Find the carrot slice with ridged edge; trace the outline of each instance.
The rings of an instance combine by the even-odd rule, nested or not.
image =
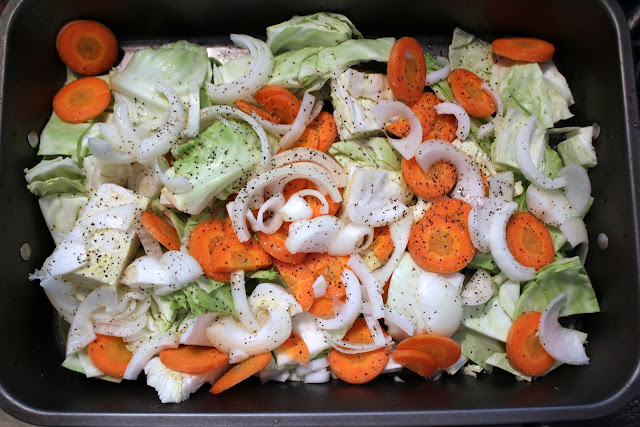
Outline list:
[[[387,74],[389,86],[396,97],[409,101],[414,101],[419,99],[425,85],[426,73],[426,65],[423,51],[418,41],[410,37],[404,37],[397,40],[393,46],[390,53],[387,65]]]
[[[402,350],[396,349],[391,355],[392,359],[404,367],[425,378],[430,378],[435,372],[437,368],[437,364],[433,356],[428,353],[421,351],[409,349],[407,350]]]
[[[161,362],[168,368],[181,372],[197,374],[206,372],[223,367],[228,364],[228,355],[213,347],[189,345],[181,345],[176,348],[162,350],[159,354]]]
[[[176,229],[170,224],[162,218],[152,212],[146,211],[142,214],[140,219],[143,226],[156,240],[166,248],[170,250],[180,250],[180,240]]]
[[[56,38],[56,48],[60,58],[70,69],[84,75],[98,75],[110,69],[116,61],[118,53],[118,45],[116,37],[110,29],[101,23],[90,20],[74,20],[64,25],[59,31]]]
[[[481,88],[483,80],[471,71],[460,68],[452,71],[447,78],[455,97],[457,103],[469,114],[476,117],[488,117],[495,113],[496,107],[490,96]]]
[[[218,394],[230,388],[266,368],[271,363],[272,359],[271,352],[267,352],[253,356],[235,365],[214,383],[210,390],[211,394]]]
[[[438,369],[445,369],[457,362],[461,354],[461,345],[449,337],[433,334],[420,334],[408,338],[400,342],[397,347],[397,350],[414,350],[427,353],[433,357],[436,363]]]
[[[82,123],[92,119],[98,116],[105,111],[111,101],[111,93],[108,84],[104,81],[95,77],[85,77],[74,81],[62,87],[55,95],[52,102],[53,110],[60,119],[69,123]]]
[[[551,60],[555,51],[555,47],[550,43],[546,41],[534,38],[515,37],[495,39],[492,43],[492,51],[496,54],[508,58],[516,60],[532,62],[546,62]]]
[[[122,378],[127,367],[132,357],[132,352],[127,349],[126,344],[121,337],[110,336],[97,334],[95,340],[90,343],[87,347],[88,354],[93,364],[102,372],[113,377]]]
[[[553,262],[555,255],[555,251],[550,232],[542,222],[529,212],[517,212],[509,219],[506,230],[508,248],[518,262],[528,267],[533,267],[537,270]]]
[[[513,323],[510,328],[508,333],[506,345],[507,357],[513,366],[519,371],[526,375],[533,376],[537,376],[542,374],[550,369],[555,360],[545,351],[540,342],[538,334],[538,330],[541,313],[533,311],[521,314]]]
[[[447,162],[441,161],[433,164],[426,173],[419,166],[415,158],[408,159],[402,158],[401,163],[401,168],[403,180],[407,185],[416,195],[429,199],[434,199],[439,198],[447,194],[455,187],[458,177],[456,167]]]

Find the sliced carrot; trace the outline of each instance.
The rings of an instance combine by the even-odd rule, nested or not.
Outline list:
[[[288,182],[283,189],[283,195],[287,201],[291,196],[299,191],[303,190],[308,188],[308,180],[303,178],[299,178]]]
[[[420,167],[417,163],[416,159],[412,158],[408,160],[403,157],[401,161],[401,168],[403,180],[407,185],[416,195],[429,199],[437,199],[447,194],[455,187],[458,178],[456,167],[447,162],[441,161],[433,164],[426,173]]]
[[[277,356],[281,353],[285,354],[299,365],[306,366],[310,363],[310,356],[308,348],[302,337],[292,331],[291,335],[284,343],[274,350]]]
[[[424,139],[425,140],[434,139],[438,139],[451,142],[456,138],[457,122],[455,116],[448,114],[436,114],[432,124],[432,128]]]
[[[551,60],[555,51],[555,47],[551,43],[535,38],[503,38],[497,39],[492,42],[492,51],[496,54],[508,58],[516,60],[532,62],[546,62]]]
[[[62,120],[69,123],[82,123],[94,118],[101,114],[108,106],[111,100],[111,93],[109,87],[105,81],[95,77],[85,77],[74,81],[62,87],[55,95],[52,102],[54,111],[59,117]]]
[[[284,223],[276,232],[269,234],[258,232],[256,235],[256,239],[265,251],[275,259],[282,262],[295,264],[303,262],[306,257],[307,253],[299,253],[293,254],[286,249],[285,242],[288,236],[288,228],[291,223]]]
[[[77,20],[66,23],[59,31],[56,38],[56,48],[63,63],[73,70],[84,75],[98,75],[110,69],[116,61],[118,53],[118,45],[116,37],[110,29],[101,23],[90,20]]]
[[[272,262],[288,288],[304,311],[308,311],[314,302],[315,296],[313,290],[313,286],[315,279],[311,271],[304,262],[293,264],[276,259]]]
[[[253,97],[256,101],[262,105],[265,110],[279,119],[285,124],[292,124],[298,114],[301,104],[300,102],[290,91],[283,87],[274,85],[265,86],[256,92]]]
[[[122,378],[129,362],[132,357],[132,353],[128,350],[124,341],[121,337],[102,335],[98,334],[95,340],[87,345],[88,354],[94,366],[104,373],[113,377]]]
[[[389,228],[387,225],[383,227],[378,227],[374,228],[374,237],[370,247],[379,261],[385,261],[392,254],[394,247]]]
[[[210,391],[213,394],[218,394],[241,382],[264,369],[272,362],[272,356],[270,352],[263,353],[253,356],[235,365],[214,383]]]
[[[326,199],[328,203],[328,213],[323,215],[322,210],[322,202],[318,198],[309,195],[304,197],[305,200],[312,209],[313,211],[313,218],[315,218],[324,215],[335,215],[339,209],[341,205],[341,203],[333,201],[330,196],[326,195]],[[312,182],[307,185],[312,189],[316,189],[315,185]],[[342,189],[339,189],[341,193],[342,193]]]
[[[341,276],[343,272],[347,267],[347,264],[350,258],[349,256],[330,256],[329,265],[318,274],[314,276],[317,278],[320,274],[326,279],[327,287],[326,296],[334,298],[343,299],[346,295],[345,288]]]
[[[521,314],[512,324],[508,333],[506,345],[507,357],[513,366],[519,371],[526,375],[533,376],[540,375],[550,369],[555,360],[545,351],[540,342],[538,334],[538,329],[541,313],[532,311]]]
[[[334,307],[333,302],[333,298],[327,297],[322,297],[320,298],[316,298],[312,305],[308,310],[309,313],[320,317],[326,317],[335,315]]]
[[[438,215],[446,217],[454,221],[460,222],[464,227],[468,229],[468,217],[471,210],[471,205],[463,200],[452,198],[442,199],[435,202],[430,206],[426,213],[428,215]]]
[[[318,132],[315,130],[310,128],[306,128],[301,136],[287,149],[281,148],[278,153],[291,149],[298,148],[304,148],[317,149],[318,145]]]
[[[436,115],[435,106],[442,101],[439,100],[433,92],[423,92],[417,101],[413,101],[408,104],[410,108],[416,115],[421,122],[423,134],[423,142],[431,130]],[[409,131],[409,126],[406,119],[401,119],[396,122],[386,127],[388,131],[399,137],[403,137],[407,135]]]
[[[436,359],[428,353],[416,350],[402,350],[396,349],[391,355],[392,359],[404,367],[425,378],[430,378],[435,372],[437,368]]]
[[[461,348],[460,344],[450,338],[444,336],[433,334],[420,334],[408,338],[400,342],[397,347],[397,350],[414,350],[424,352],[430,354],[434,359],[438,369],[445,369],[457,362],[461,354]]]
[[[157,215],[146,210],[141,216],[141,222],[144,228],[157,240],[166,248],[170,250],[180,250],[180,240],[176,229],[166,221]]]
[[[251,112],[254,112],[264,119],[277,124],[281,124],[281,120],[274,115],[264,110],[258,106],[249,103],[249,102],[242,100],[234,101],[234,105],[242,111],[248,114],[251,114]]]
[[[181,345],[177,348],[161,350],[159,354],[161,362],[168,368],[181,372],[197,374],[220,368],[228,364],[228,355],[213,347],[189,345]]]
[[[531,213],[527,212],[518,212],[510,218],[506,228],[507,242],[510,251],[516,260],[522,264],[529,267],[533,267],[537,270],[553,262],[555,254],[553,242],[549,231],[545,225]]]
[[[380,349],[364,353],[352,354],[343,353],[335,349],[331,349],[328,355],[328,359],[331,369],[336,376],[347,383],[354,384],[363,384],[371,381],[377,377],[384,369],[389,359],[389,352],[388,348],[382,348]],[[373,342],[369,329],[363,318],[358,318],[343,338],[347,342],[357,344],[361,344]]]
[[[483,80],[471,71],[460,68],[452,71],[447,78],[455,97],[457,103],[471,115],[477,117],[487,117],[492,115],[495,111],[496,107],[490,96],[481,88]]]
[[[420,98],[420,96],[425,86],[426,70],[426,65],[423,51],[418,41],[410,37],[403,37],[396,41],[391,50],[387,66],[387,73],[389,85],[392,91],[396,97],[409,101],[414,101]]]
[[[336,139],[338,135],[337,125],[333,116],[331,113],[325,111],[321,111],[308,127],[317,131],[317,135],[318,139],[317,144],[317,150],[327,153],[330,147]]]
[[[416,264],[425,270],[438,273],[450,273],[459,271],[471,261],[476,251],[472,243],[467,229],[460,223],[442,216],[432,215],[422,218],[412,226],[408,248],[409,253]]]

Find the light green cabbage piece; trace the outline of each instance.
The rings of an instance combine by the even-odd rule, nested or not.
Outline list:
[[[557,150],[562,159],[565,164],[576,164],[588,168],[597,166],[597,156],[592,142],[593,138],[593,125],[568,132],[565,136],[565,140],[561,142],[557,145]]]
[[[213,67],[213,79],[216,85],[228,83],[237,79],[243,75],[248,71],[250,63],[250,55],[245,55],[231,60],[223,65]],[[204,97],[208,99],[208,96]]]
[[[495,138],[494,142],[491,146],[491,158],[497,169],[501,170],[511,170],[519,172],[519,169],[516,158],[516,144],[518,131],[527,120],[527,116],[517,109],[509,109],[503,117],[497,120],[495,128]],[[532,159],[534,163],[540,171],[544,171],[545,150],[548,145],[548,136],[544,128],[536,121],[530,140],[530,150]]]
[[[511,319],[504,311],[500,305],[498,295],[494,295],[488,302],[482,305],[471,307],[467,305],[464,309],[464,314],[463,325],[470,329],[500,341],[506,342],[509,329],[512,323]]]
[[[526,284],[516,306],[516,316],[528,311],[543,311],[552,300],[561,293],[567,293],[567,302],[560,311],[560,316],[567,316],[575,314],[599,312],[599,306],[589,278],[578,256],[557,260],[539,270],[535,279]]]
[[[481,268],[486,270],[491,273],[494,273],[498,271],[497,265],[490,252],[485,253],[477,252],[474,257],[467,266],[468,268],[475,269]]]
[[[84,173],[75,163],[71,158],[65,157],[58,157],[51,160],[43,160],[31,169],[25,169],[25,177],[28,183],[27,188],[34,194],[41,197],[52,194],[65,193],[84,193],[85,189],[83,184],[84,178]]]
[[[81,210],[85,207],[89,199],[83,194],[52,194],[39,198],[39,205],[48,228],[51,233],[55,243],[58,244],[63,240],[62,233],[68,233],[73,228]]]
[[[544,168],[543,173],[551,177],[556,177],[558,172],[564,167],[562,160],[557,152],[548,145],[544,149],[543,166]]]
[[[508,281],[500,285],[498,296],[498,300],[500,305],[506,314],[513,320],[516,318],[515,314],[517,301],[519,297],[520,293],[520,284],[516,282]]]
[[[497,352],[505,352],[504,344],[494,339],[467,328],[461,327],[451,338],[460,344],[462,354],[487,371],[491,373],[492,366],[486,363],[490,356]]]
[[[378,137],[372,137],[370,138],[360,138],[334,142],[329,149],[329,153],[343,166],[352,163],[397,171],[401,170],[401,163],[398,154],[386,138]]]
[[[155,91],[156,81],[162,81],[169,85],[178,95],[183,103],[187,104],[189,99],[189,85],[193,80],[201,87],[205,81],[211,81],[211,67],[206,48],[201,46],[184,41],[163,45],[157,49],[151,48],[136,51],[123,71],[115,71],[110,77],[111,87],[115,95],[120,95],[129,105],[129,114],[134,125],[149,121],[153,124],[159,123],[169,106],[169,102],[162,93]]]
[[[71,354],[67,356],[61,365],[67,369],[76,372],[86,375],[88,375],[83,365],[85,363],[91,363],[90,359],[88,355],[88,351],[86,347],[76,352]],[[115,383],[122,383],[122,378],[113,377],[105,374],[103,375],[99,375],[91,378],[96,378],[107,381]]]
[[[454,95],[452,90],[446,79],[430,86],[434,91],[438,97],[438,98],[446,102],[450,102],[454,100]],[[437,60],[429,53],[425,53],[425,57],[426,69],[427,73],[439,70],[443,67],[435,61]]]
[[[352,38],[363,38],[361,34],[347,17],[340,14],[322,12],[304,16],[295,16],[288,20],[279,24],[267,27],[267,44],[274,55],[284,51],[296,50],[306,47],[334,46]]]
[[[192,183],[193,189],[185,193],[173,194],[165,188],[163,192],[178,210],[191,214],[198,214],[210,203],[213,198],[226,199],[228,195],[239,190],[246,180],[249,174],[260,161],[261,155],[260,143],[255,132],[248,124],[229,120],[215,122],[197,137],[181,145],[179,149],[178,156],[173,166],[175,176],[184,176]]]
[[[79,123],[75,124],[64,122],[54,113],[53,113],[45,126],[39,138],[39,144],[38,155],[45,156],[56,155],[71,156],[75,156],[78,150],[78,145],[85,133],[89,130],[91,123]]]
[[[573,115],[568,108],[575,103],[572,93],[564,76],[559,71],[553,62],[550,61],[545,63],[539,63],[543,76],[544,81],[551,99],[552,111],[552,119],[554,123],[573,117]]]
[[[531,382],[532,377],[523,374],[513,367],[509,361],[505,352],[500,352],[492,355],[486,362],[491,365],[497,367],[506,371],[514,375],[518,381],[526,381]]]
[[[449,47],[449,58],[451,70],[462,68],[471,71],[477,75],[484,81],[488,83],[490,81],[491,69],[495,62],[490,43],[486,42],[457,27],[454,31],[452,41]]]

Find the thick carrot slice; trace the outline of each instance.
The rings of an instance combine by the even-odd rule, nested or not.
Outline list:
[[[496,54],[508,58],[516,60],[532,62],[546,62],[551,60],[555,51],[555,47],[550,43],[543,40],[532,38],[501,38],[492,41],[492,51]]]
[[[441,216],[432,215],[424,217],[412,226],[408,248],[410,254],[415,263],[427,271],[439,273],[450,273],[459,271],[469,263],[475,254],[476,250],[472,243],[467,229],[460,223]]]
[[[176,229],[166,221],[157,215],[146,210],[141,216],[141,222],[144,228],[157,240],[166,248],[170,250],[180,250],[180,240]]]
[[[338,135],[337,125],[332,114],[323,110],[309,125],[308,128],[313,129],[317,131],[317,150],[327,153],[330,147],[336,139]]]
[[[121,337],[102,335],[97,335],[96,339],[87,346],[88,354],[93,364],[102,372],[113,377],[122,378],[129,362],[132,358],[132,354],[127,348],[124,341]]]
[[[306,128],[303,133],[292,145],[292,146],[286,149],[282,148],[277,152],[280,153],[290,149],[299,148],[304,148],[317,149],[318,145],[318,132],[315,130],[310,128]]]
[[[374,237],[370,247],[373,251],[377,258],[381,261],[385,261],[392,254],[394,247],[389,228],[387,225],[383,227],[376,227],[374,230]]]
[[[507,243],[510,251],[516,260],[522,264],[529,267],[533,267],[537,270],[553,262],[555,253],[553,242],[549,231],[546,226],[542,222],[529,212],[518,212],[509,219],[506,230],[507,236]]]
[[[263,353],[253,356],[235,365],[214,383],[210,391],[213,394],[218,394],[241,382],[264,369],[272,362],[272,356],[270,352]]]
[[[277,260],[282,262],[294,264],[303,262],[306,257],[307,253],[301,253],[293,254],[288,251],[285,245],[285,242],[288,236],[288,230],[290,223],[284,223],[276,233],[269,234],[258,232],[256,236],[256,239],[267,253]]]
[[[283,189],[283,194],[286,200],[287,200],[294,194],[304,189],[308,188],[309,183],[307,179],[302,178],[298,178],[288,182]]]
[[[85,77],[74,81],[62,87],[55,95],[52,102],[54,111],[59,117],[62,120],[69,123],[82,123],[94,118],[101,114],[108,106],[111,100],[111,93],[109,87],[105,81],[95,77]]]
[[[428,353],[422,351],[407,349],[409,350],[402,350],[396,349],[391,355],[392,359],[404,367],[425,378],[430,378],[435,372],[437,368],[437,364],[433,356]]]
[[[410,102],[408,105],[412,111],[416,114],[421,123],[423,132],[423,142],[431,130],[436,115],[435,106],[442,101],[439,100],[433,92],[423,92],[418,100]],[[405,137],[409,131],[409,126],[406,119],[401,119],[396,122],[386,127],[387,130],[398,137]]]
[[[292,124],[298,114],[301,104],[299,100],[288,90],[283,87],[275,85],[270,85],[262,88],[254,94],[254,99],[263,106],[265,110],[278,118],[285,124]]]
[[[61,60],[72,70],[84,75],[97,75],[109,70],[115,63],[118,53],[118,45],[116,37],[111,30],[99,22],[88,20],[75,20],[64,25],[57,34],[56,47]]]
[[[430,354],[434,359],[438,369],[445,369],[457,362],[461,354],[461,346],[457,342],[450,338],[443,336],[432,334],[423,334],[410,337],[398,343],[397,350],[415,350]]]
[[[304,262],[293,264],[276,259],[274,259],[273,263],[281,277],[304,311],[308,311],[314,302],[315,296],[313,290],[313,284],[315,280],[311,271]]]
[[[462,200],[453,198],[449,198],[447,199],[442,199],[435,202],[430,206],[426,213],[428,215],[438,215],[446,217],[454,221],[460,222],[468,230],[468,217],[471,210],[470,204]]]
[[[417,163],[416,159],[412,158],[408,160],[403,157],[401,161],[401,168],[403,180],[416,195],[429,199],[434,199],[439,198],[447,194],[455,187],[458,178],[456,167],[447,162],[441,161],[433,164],[426,173],[420,167]]]
[[[166,367],[181,372],[197,374],[220,368],[228,364],[228,355],[213,347],[209,347],[189,345],[181,345],[173,349],[166,349],[159,352],[160,360]]]
[[[352,384],[363,384],[371,381],[377,377],[384,369],[389,359],[389,352],[388,348],[382,348],[373,351],[355,354],[349,354],[343,353],[335,349],[330,350],[328,356],[329,364],[333,372],[337,377],[346,382]],[[369,343],[373,341],[366,323],[363,318],[358,318],[343,339],[348,342],[360,344]]]
[[[277,357],[281,352],[287,355],[299,365],[307,366],[310,361],[310,356],[308,348],[305,342],[299,335],[294,332],[292,332],[290,337],[280,346],[275,351]]]
[[[245,100],[234,101],[234,105],[242,111],[248,114],[254,112],[264,119],[277,124],[281,124],[281,120],[274,115],[264,110],[258,106],[251,104]]]
[[[512,365],[519,371],[526,375],[533,376],[540,375],[549,370],[555,360],[545,351],[540,342],[538,334],[538,327],[541,313],[532,311],[522,314],[514,321],[509,330],[506,344],[507,356]]]
[[[414,101],[420,98],[420,96],[425,86],[426,70],[426,65],[423,51],[418,41],[410,37],[404,37],[397,40],[391,50],[387,66],[387,73],[389,85],[392,91],[396,97],[409,101]]]
[[[492,115],[496,109],[494,102],[491,98],[481,87],[483,80],[471,71],[460,68],[452,71],[449,75],[447,79],[450,85],[457,103],[471,115],[477,117],[487,117]]]
[[[445,140],[443,141],[452,142],[456,138],[457,124],[456,117],[450,114],[436,114],[436,115],[433,121],[431,129],[427,135],[423,140],[436,139]]]

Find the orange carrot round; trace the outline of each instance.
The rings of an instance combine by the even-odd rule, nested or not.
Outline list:
[[[122,378],[129,362],[132,357],[132,353],[128,350],[124,341],[121,337],[102,335],[98,334],[95,340],[90,343],[87,347],[88,354],[95,367],[104,373],[113,377]]]
[[[116,61],[118,53],[118,45],[116,37],[110,29],[101,23],[90,20],[75,20],[66,24],[59,30],[56,40],[56,48],[60,58],[70,69],[84,75],[97,75],[110,69]]]
[[[288,236],[288,230],[290,223],[284,223],[276,232],[269,234],[258,232],[256,235],[256,239],[265,251],[275,259],[282,262],[296,264],[303,262],[306,257],[307,253],[299,253],[293,254],[286,249],[285,242]]]
[[[144,228],[157,240],[166,248],[170,250],[180,250],[180,240],[176,229],[170,224],[162,218],[152,212],[146,211],[141,215],[141,222]]]
[[[94,118],[101,114],[108,106],[111,100],[111,93],[109,87],[105,81],[95,77],[85,77],[74,81],[62,87],[55,95],[53,99],[53,109],[56,114],[62,120],[69,123],[82,123]]]
[[[159,355],[162,363],[168,368],[181,372],[197,374],[220,368],[228,364],[228,355],[213,347],[209,347],[189,345],[181,345],[177,348],[161,350]]]
[[[507,243],[510,251],[518,262],[529,267],[533,267],[537,270],[553,262],[555,254],[555,251],[552,238],[546,226],[542,222],[529,212],[516,212],[510,219],[506,227]]]
[[[436,115],[432,123],[431,129],[423,140],[438,139],[443,140],[451,143],[456,137],[457,125],[457,121],[454,115],[448,114],[436,114]]]
[[[543,40],[532,38],[513,37],[511,38],[502,38],[494,40],[492,44],[492,51],[496,54],[508,58],[516,60],[532,62],[546,62],[551,60],[553,56],[555,48],[552,44]]]
[[[442,101],[439,100],[433,92],[423,92],[418,100],[410,102],[408,105],[418,118],[422,126],[423,136],[423,141],[426,140],[433,126],[433,123],[436,115],[435,106]],[[409,131],[409,126],[406,119],[401,119],[396,122],[385,127],[387,130],[396,136],[401,137],[405,137]]]
[[[354,384],[363,384],[371,381],[377,377],[384,369],[389,359],[389,352],[388,348],[380,348],[380,349],[368,352],[355,354],[349,354],[343,353],[336,349],[331,349],[328,355],[328,359],[331,369],[336,376],[347,383]],[[367,325],[363,318],[358,318],[342,340],[347,342],[357,344],[371,343],[373,340]]]
[[[414,350],[427,353],[433,357],[436,363],[438,369],[445,369],[457,362],[461,354],[461,348],[460,344],[450,338],[444,336],[433,334],[420,334],[408,338],[400,342],[397,347],[397,350]]]
[[[327,153],[330,147],[336,139],[338,135],[337,125],[333,116],[331,113],[322,110],[315,119],[309,124],[308,128],[316,130],[317,134],[317,150]]]
[[[538,335],[538,327],[541,313],[532,311],[522,314],[514,321],[509,330],[506,344],[507,356],[511,364],[519,371],[526,375],[533,376],[541,375],[552,367],[554,360],[544,349],[541,344]]]
[[[416,264],[425,270],[437,273],[450,273],[459,271],[467,265],[474,256],[476,251],[472,243],[467,229],[460,223],[441,216],[433,215],[424,217],[412,226],[408,248],[409,253]]]
[[[259,103],[263,106],[264,110],[270,113],[279,119],[285,124],[292,124],[298,114],[301,104],[300,102],[290,91],[283,87],[274,85],[265,86],[256,92],[253,97]]]
[[[460,222],[468,230],[468,217],[471,210],[471,205],[463,200],[452,198],[442,199],[435,202],[430,206],[425,215],[438,215],[446,217],[454,221]]]
[[[401,168],[403,180],[407,185],[416,195],[429,199],[435,199],[443,196],[450,192],[455,186],[458,178],[456,167],[447,162],[441,161],[433,164],[426,173],[419,166],[415,158],[408,159],[402,158],[401,163]]]
[[[433,356],[428,353],[421,351],[409,349],[410,350],[402,350],[396,349],[391,355],[392,359],[404,367],[425,378],[430,378],[435,372],[437,368],[437,364]]]
[[[214,383],[210,391],[213,394],[218,394],[230,388],[266,368],[272,362],[272,356],[270,352],[263,353],[253,356],[235,365]]]
[[[397,40],[391,50],[387,66],[387,75],[390,88],[396,97],[409,101],[413,101],[418,100],[425,86],[426,70],[426,65],[423,51],[418,41],[410,37],[404,37]]]
[[[447,79],[450,85],[457,103],[471,115],[477,117],[487,117],[492,115],[496,109],[494,102],[491,98],[481,87],[483,83],[482,79],[472,72],[465,69],[460,68],[452,71],[449,75]]]
[[[378,227],[374,228],[374,237],[370,247],[379,261],[385,261],[393,253],[394,246],[388,225],[383,227]]]

